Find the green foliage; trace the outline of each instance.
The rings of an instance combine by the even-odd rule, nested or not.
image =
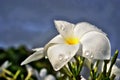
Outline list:
[[[37,78],[31,74],[34,74],[30,72],[25,68],[27,67],[23,66],[20,65],[23,60],[27,58],[27,57],[33,53],[34,52],[28,49],[24,46],[20,46],[17,48],[12,47],[7,49],[2,49],[1,47],[0,52],[0,65],[2,65],[6,60],[10,62],[11,64],[10,66],[6,68],[0,67],[0,80],[37,80]],[[65,66],[59,71],[60,73],[59,77],[56,75],[58,72],[54,71],[49,61],[49,60],[44,58],[38,61],[31,62],[29,65],[30,65],[39,72],[41,68],[46,68],[48,72],[48,74],[53,74],[56,78],[58,80],[80,80],[81,78],[81,77],[80,73],[84,64],[85,59],[84,57],[76,56],[74,57],[75,61],[69,62],[68,63],[68,67]],[[111,73],[112,68],[115,63],[119,52],[118,51],[117,49],[113,57],[112,58],[109,69],[108,70],[107,72],[107,64],[108,64],[110,60],[105,60],[104,62],[103,71],[99,72],[98,73],[98,69],[100,61],[98,60],[96,64],[91,63],[90,71],[90,75],[89,80],[114,80],[115,76],[116,75],[112,74]]]
[[[11,47],[7,49],[2,49],[1,47],[0,52],[0,65],[2,65],[6,60],[10,62],[11,64],[8,68],[2,69],[1,68],[0,75],[0,80],[23,80],[27,77],[28,73],[28,72],[25,66],[22,66],[20,65],[23,60],[27,58],[25,57],[27,57],[33,53],[34,52],[28,49],[24,46],[20,46],[17,48]],[[52,67],[49,62],[48,60],[43,58],[44,59],[42,59],[39,61],[37,61],[30,63],[31,66],[39,71],[40,71],[41,68],[46,68],[48,69],[48,73],[54,74],[55,76],[56,72],[55,73],[53,69],[52,68]],[[36,80],[36,79],[35,77],[31,75],[29,79],[30,80]]]

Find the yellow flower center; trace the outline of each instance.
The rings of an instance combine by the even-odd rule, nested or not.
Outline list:
[[[69,37],[71,38],[67,38],[65,39],[67,44],[71,45],[78,44],[79,43],[79,39],[76,37]]]

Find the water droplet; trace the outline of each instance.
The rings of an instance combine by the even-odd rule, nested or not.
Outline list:
[[[92,55],[89,57],[93,58],[95,56]]]
[[[45,60],[46,59],[49,57],[45,56]]]
[[[60,29],[64,31],[65,30],[64,26],[59,27],[62,28]]]
[[[86,50],[85,52],[86,56],[90,55],[90,51]]]
[[[67,61],[69,58],[68,54],[65,58]]]
[[[95,56],[88,50],[86,50],[85,53],[86,57],[89,58],[93,58]]]
[[[61,60],[65,57],[63,55],[59,55],[59,60]]]

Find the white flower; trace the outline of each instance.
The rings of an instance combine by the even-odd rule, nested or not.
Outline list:
[[[39,76],[39,72],[31,66],[30,65],[26,65],[26,68],[28,73],[25,79],[26,80],[27,80],[33,75],[38,79],[36,80],[40,80],[43,79]]]
[[[5,68],[7,68],[12,65],[11,64],[7,59],[0,67],[0,76],[2,76],[7,72],[3,71],[7,69]]]
[[[56,80],[54,76],[53,75],[50,75],[46,76],[44,80]]]
[[[37,79],[38,80],[56,80],[54,76],[51,74],[47,74],[47,69],[44,68],[39,71],[41,72],[39,72],[31,66],[30,65],[26,65],[26,68],[28,72],[27,78],[26,76],[25,80],[28,80],[32,75],[36,77]]]
[[[47,70],[48,69],[45,68],[41,69],[39,75],[43,78],[45,78],[47,75]]]
[[[8,68],[11,64],[7,59],[0,67],[0,74],[4,71],[2,70]]]
[[[4,69],[9,67],[11,64],[7,59],[1,66],[1,68],[5,68]]]
[[[56,78],[51,74],[47,74],[47,69],[46,68],[42,68],[40,71],[39,76],[40,74],[41,79],[39,80],[56,80]]]
[[[47,56],[53,67],[55,71],[59,70],[71,60],[76,54],[87,58],[90,59],[98,59],[102,60],[106,59],[110,59],[111,48],[110,43],[105,33],[104,33],[93,25],[90,24],[86,22],[82,22],[77,24],[76,25],[65,21],[56,21],[55,19],[55,25],[57,29],[60,34],[58,35],[54,38],[43,48],[37,48],[35,53],[30,56],[24,61],[23,60],[22,65],[29,63],[29,62],[37,60],[43,58],[45,56]]]

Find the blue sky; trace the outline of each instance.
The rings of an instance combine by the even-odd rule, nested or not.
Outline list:
[[[0,0],[0,47],[19,46],[17,45],[24,44],[30,47],[39,47],[43,46],[51,39],[56,35],[58,34],[54,26],[53,21],[56,20],[65,20],[76,24],[76,23],[80,22],[85,21],[89,22],[97,26],[101,29],[106,33],[107,33],[111,43],[112,47],[112,51],[115,51],[115,49],[119,49],[120,47],[119,43],[120,41],[120,36],[119,38],[120,32],[120,4],[119,6],[120,0]]]

